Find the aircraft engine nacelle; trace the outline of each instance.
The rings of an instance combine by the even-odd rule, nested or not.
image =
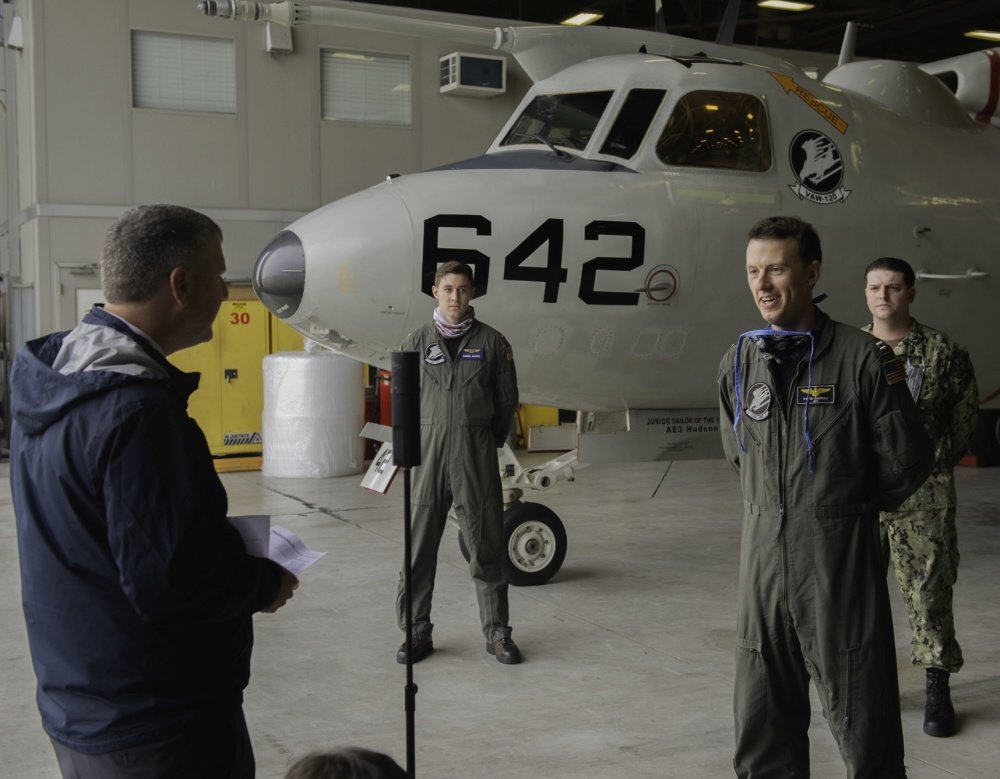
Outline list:
[[[1000,126],[1000,49],[990,49],[921,65],[921,69],[937,77],[953,92],[964,109],[978,122]]]

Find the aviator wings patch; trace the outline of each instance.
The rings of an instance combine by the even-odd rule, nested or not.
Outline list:
[[[811,386],[799,386],[796,390],[796,405],[833,405],[835,402],[835,385],[815,385]]]

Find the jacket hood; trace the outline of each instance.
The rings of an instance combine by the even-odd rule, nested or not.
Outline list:
[[[186,398],[197,386],[199,375],[183,373],[170,364],[148,341],[132,331],[124,322],[95,306],[74,330],[55,333],[27,342],[20,350],[12,366],[10,377],[11,416],[26,435],[39,434],[71,408],[93,396],[135,381],[175,381]]]

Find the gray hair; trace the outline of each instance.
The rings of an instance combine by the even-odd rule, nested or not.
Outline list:
[[[101,264],[103,289],[106,302],[114,304],[145,302],[153,298],[175,267],[196,268],[215,244],[222,241],[222,230],[213,220],[201,213],[182,206],[162,204],[136,206],[126,211],[109,230],[106,237]]]

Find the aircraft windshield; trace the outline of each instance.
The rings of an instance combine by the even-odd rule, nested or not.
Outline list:
[[[637,88],[630,90],[601,149],[601,153],[628,159],[635,155],[666,93],[666,90]]]
[[[680,98],[657,143],[656,152],[661,161],[669,165],[687,166],[759,172],[768,170],[773,162],[769,129],[763,102],[753,95],[705,90],[692,92]]]
[[[578,150],[585,148],[612,95],[613,90],[547,95],[539,95],[533,99],[518,118],[502,141],[501,146],[532,143],[553,146],[560,146]]]

